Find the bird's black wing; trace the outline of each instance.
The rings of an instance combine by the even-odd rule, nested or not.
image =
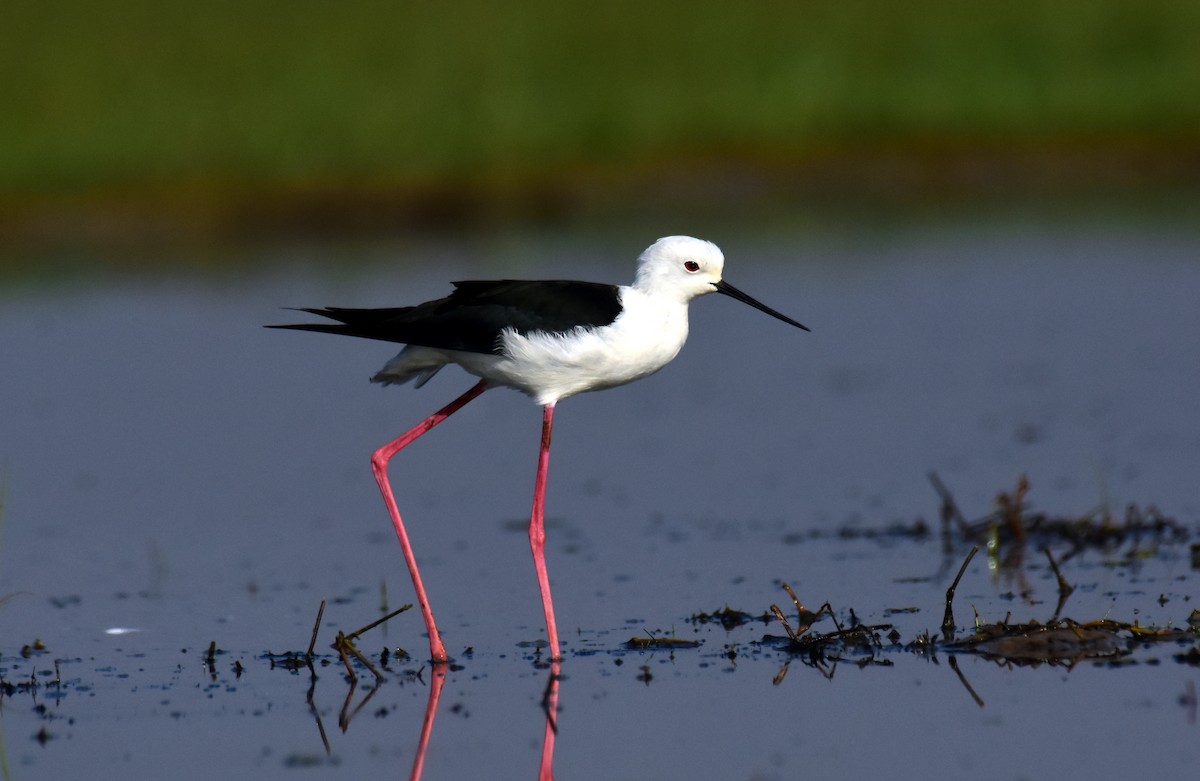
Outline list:
[[[557,280],[543,281],[500,280],[454,282],[455,291],[446,297],[410,307],[376,309],[328,308],[308,308],[300,310],[339,321],[335,323],[292,324],[269,327],[332,333],[428,347],[491,354],[498,351],[500,333],[508,327],[523,335],[534,331],[562,333],[579,326],[596,327],[611,324],[622,311],[617,286],[607,284]]]

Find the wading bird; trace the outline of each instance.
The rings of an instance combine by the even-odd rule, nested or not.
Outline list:
[[[386,472],[392,456],[489,388],[507,387],[522,391],[543,407],[543,422],[529,533],[552,659],[561,658],[545,558],[544,501],[553,416],[557,402],[571,395],[625,384],[658,371],[678,354],[688,335],[688,304],[693,298],[715,292],[730,296],[790,325],[806,330],[805,326],[755,300],[722,279],[724,256],[714,243],[684,236],[662,237],[641,254],[633,285],[624,286],[574,281],[457,281],[450,296],[414,306],[376,309],[330,308],[301,309],[336,322],[279,325],[270,327],[331,333],[406,344],[371,380],[386,385],[414,381],[419,388],[446,364],[456,364],[481,379],[471,389],[431,416],[372,454],[373,472],[396,530],[428,631],[432,660],[438,664],[448,660]]]

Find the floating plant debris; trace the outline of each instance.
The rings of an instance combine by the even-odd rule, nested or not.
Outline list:
[[[645,637],[634,636],[625,643],[625,647],[631,650],[662,649],[683,649],[698,648],[703,644],[699,641],[683,639],[674,636],[664,637],[651,636]]]
[[[694,625],[701,625],[713,623],[720,623],[727,631],[735,628],[754,621],[762,621],[766,623],[771,620],[771,616],[768,612],[757,616],[725,606],[720,610],[711,613],[703,612],[694,613],[688,620]]]

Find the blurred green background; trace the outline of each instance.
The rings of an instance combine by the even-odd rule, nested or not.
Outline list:
[[[1200,181],[1200,3],[1195,0],[1071,0],[998,2],[855,0],[843,2],[479,2],[279,2],[275,0],[213,0],[197,5],[134,0],[36,2],[9,0],[0,55],[0,235],[8,250],[308,233],[333,236],[512,219],[557,219],[597,212],[756,208],[783,200],[814,203],[1012,197],[1190,188]]]

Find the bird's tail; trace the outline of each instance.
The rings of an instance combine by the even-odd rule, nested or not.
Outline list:
[[[325,308],[290,308],[294,311],[300,311],[328,318],[338,322],[330,323],[311,323],[268,325],[268,328],[296,330],[335,334],[393,342],[402,342],[396,336],[394,330],[387,328],[398,318],[410,311],[412,307],[386,308],[350,308],[329,307]]]

